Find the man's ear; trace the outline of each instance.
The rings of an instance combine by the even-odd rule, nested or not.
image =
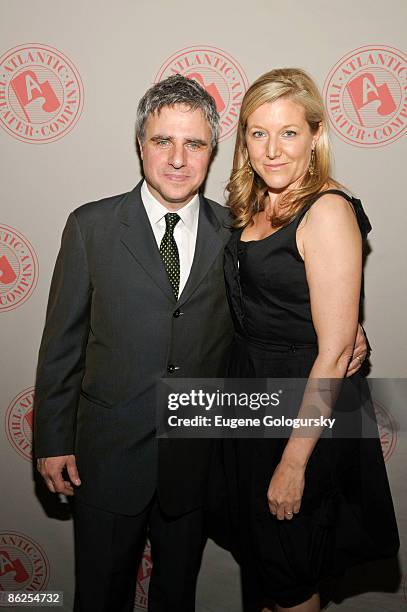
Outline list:
[[[142,143],[139,137],[137,137],[137,140],[140,154],[142,161],[143,159],[143,150]]]

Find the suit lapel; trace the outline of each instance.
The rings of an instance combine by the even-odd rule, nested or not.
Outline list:
[[[224,242],[220,235],[220,224],[205,198],[200,194],[200,202],[197,235],[194,257],[191,271],[186,284],[178,300],[177,306],[180,306],[186,302],[206,275],[208,271],[218,255],[220,250],[224,247]]]
[[[145,208],[142,202],[140,191],[142,182],[140,182],[125,198],[122,203],[119,215],[120,217],[120,223],[121,241],[154,282],[174,305],[176,301],[150,224]]]

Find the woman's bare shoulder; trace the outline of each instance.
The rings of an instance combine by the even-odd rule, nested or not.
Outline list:
[[[342,195],[335,193],[324,193],[313,203],[308,212],[308,222],[313,223],[323,223],[332,224],[351,219],[355,220],[355,213],[353,207],[347,198]]]

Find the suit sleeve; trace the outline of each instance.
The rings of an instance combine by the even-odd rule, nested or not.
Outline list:
[[[74,444],[77,406],[84,370],[86,346],[89,332],[91,297],[92,292],[86,252],[82,234],[75,213],[69,216],[63,233],[60,251],[56,263],[51,284],[45,325],[39,354],[34,409],[34,456],[39,457],[61,456],[74,453]]]

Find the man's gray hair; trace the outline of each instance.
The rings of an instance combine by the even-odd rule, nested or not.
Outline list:
[[[140,100],[137,111],[136,128],[136,134],[142,143],[145,138],[145,125],[148,118],[151,114],[159,113],[163,107],[171,107],[177,104],[184,104],[192,110],[200,109],[211,128],[211,145],[214,149],[217,143],[219,132],[219,124],[220,118],[216,108],[215,100],[195,80],[187,78],[178,74],[169,77],[151,87]]]

